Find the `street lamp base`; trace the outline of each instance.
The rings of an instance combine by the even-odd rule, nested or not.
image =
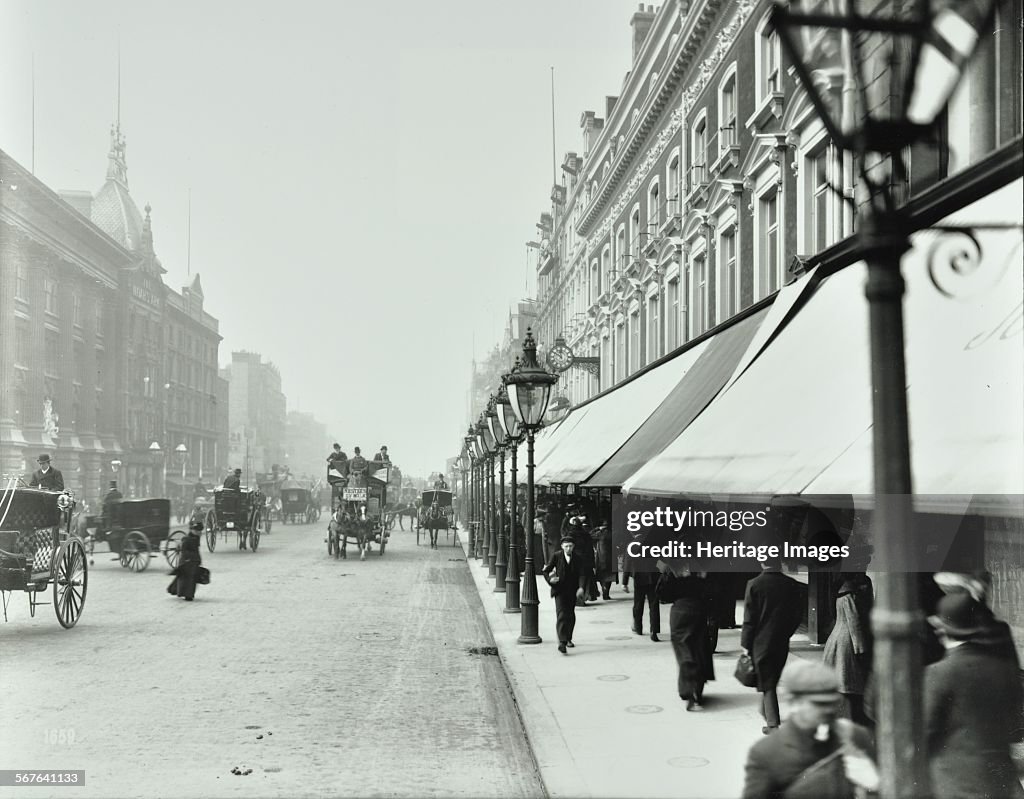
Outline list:
[[[542,638],[538,635],[522,635],[517,639],[517,643],[522,644],[538,644],[542,643]]]
[[[518,614],[522,612],[521,607],[506,607],[502,609],[502,613],[513,614]]]

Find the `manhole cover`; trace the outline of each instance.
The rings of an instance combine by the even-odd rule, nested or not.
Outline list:
[[[245,728],[246,729],[252,730],[261,729],[261,725],[246,725]]]
[[[268,766],[263,768],[263,772],[274,773],[281,772],[284,768],[277,766]]]
[[[465,562],[465,558],[450,558],[449,557],[448,562]]]
[[[679,768],[699,768],[707,765],[711,762],[706,758],[694,756],[678,756],[668,760],[667,763],[671,766]]]
[[[471,647],[467,649],[467,653],[474,655],[493,656],[498,656],[498,651],[497,647],[489,646],[484,646],[482,647]]]
[[[650,714],[662,712],[663,708],[661,706],[653,705],[634,705],[626,708],[626,712],[637,714]]]
[[[600,675],[597,679],[601,681],[615,682],[628,680],[630,676],[622,674],[610,674],[606,675]]]
[[[588,623],[595,624],[610,624],[615,623],[611,620],[592,620]]]
[[[632,636],[620,635],[614,636],[607,636],[605,640],[614,641],[622,641],[631,640]]]
[[[366,632],[355,635],[357,639],[363,641],[371,641],[388,642],[397,640],[396,636],[375,632]]]

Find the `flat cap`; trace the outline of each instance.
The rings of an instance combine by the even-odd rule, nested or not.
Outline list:
[[[560,542],[565,543],[563,542],[568,542],[575,543],[575,538],[570,534],[566,534],[561,536]]]
[[[825,700],[835,699],[839,692],[839,685],[837,675],[833,669],[821,663],[804,660],[797,660],[786,667],[781,679],[781,683],[792,695]]]

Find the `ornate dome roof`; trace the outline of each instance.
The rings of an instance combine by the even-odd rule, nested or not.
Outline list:
[[[137,250],[142,242],[143,224],[143,217],[130,195],[127,182],[127,171],[125,157],[125,139],[116,125],[111,130],[111,149],[108,155],[108,167],[106,181],[94,198],[91,206],[90,219],[105,232],[129,250]]]

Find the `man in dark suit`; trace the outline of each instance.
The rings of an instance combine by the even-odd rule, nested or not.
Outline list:
[[[51,467],[51,460],[49,454],[42,454],[36,459],[39,467],[32,475],[30,482],[30,487],[35,487],[46,490],[55,491],[63,491],[65,486],[62,474],[58,469]]]
[[[242,470],[236,468],[233,472],[226,477],[223,483],[223,488],[227,489],[240,490],[240,481]]]
[[[788,717],[776,733],[757,742],[748,752],[742,799],[853,799],[859,789],[876,791],[880,782],[872,758],[871,736],[866,729],[838,716],[841,705],[838,680],[833,669],[816,662],[799,660],[788,667],[781,685],[790,700]]]
[[[541,572],[551,587],[551,595],[554,599],[556,612],[556,633],[559,641],[558,650],[563,654],[567,654],[567,647],[575,647],[572,638],[576,620],[575,607],[577,599],[583,596],[585,579],[580,556],[574,554],[574,540],[572,535],[566,535],[561,538],[561,549],[553,554]]]
[[[780,722],[777,686],[789,655],[789,640],[799,627],[802,619],[801,591],[797,582],[781,572],[781,563],[777,560],[767,560],[761,563],[762,573],[748,582],[746,590],[744,618],[741,635],[741,648],[752,657],[757,678],[757,690],[763,694],[762,711],[766,724],[762,731],[766,734],[777,728]]]
[[[116,481],[110,481],[108,491],[104,497],[102,503],[102,512],[103,526],[105,530],[111,530],[118,519],[118,512],[123,496],[117,487]]]
[[[1010,745],[1019,741],[1021,688],[1015,648],[1007,626],[993,617],[991,610],[968,593],[954,593],[943,597],[928,620],[937,631],[946,652],[941,660],[926,667],[924,675],[926,729],[932,787],[936,799],[949,799],[965,797],[1024,797],[1015,769]]]

